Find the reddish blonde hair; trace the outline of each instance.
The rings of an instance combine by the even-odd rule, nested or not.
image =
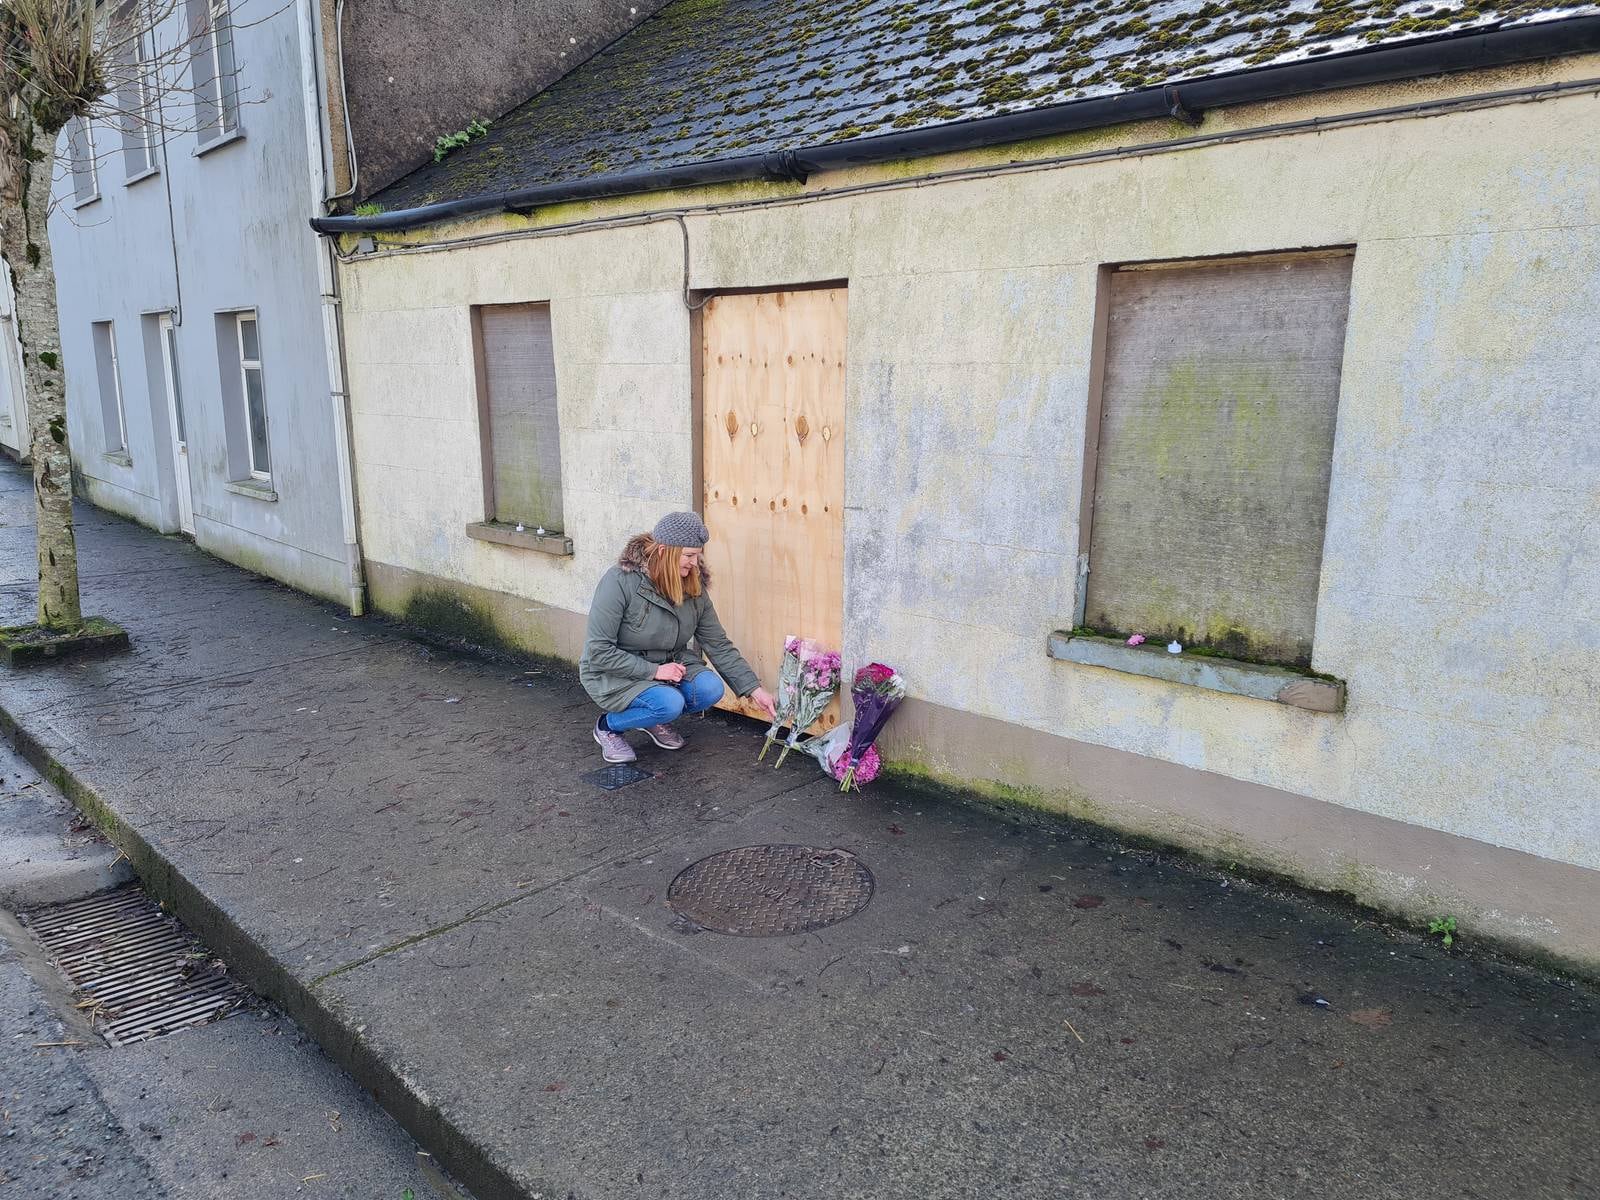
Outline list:
[[[703,590],[701,573],[698,569],[691,572],[687,578],[682,576],[682,548],[652,542],[647,552],[646,569],[648,577],[658,593],[676,606],[684,603],[685,599],[700,596]]]

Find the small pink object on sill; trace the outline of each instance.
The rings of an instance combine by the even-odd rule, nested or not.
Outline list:
[[[1143,634],[1135,634],[1127,638],[1126,644],[1130,646],[1138,646],[1146,640]]]

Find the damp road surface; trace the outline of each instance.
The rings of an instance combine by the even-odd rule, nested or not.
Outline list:
[[[38,902],[59,903],[78,893],[126,881],[127,868],[114,849],[74,821],[71,806],[6,746],[0,745],[0,1113],[0,1200],[271,1200],[294,1196],[380,1200],[438,1200],[418,1166],[415,1144],[289,1020],[268,1005],[256,1004],[214,1023],[113,1050],[74,1008],[74,997],[13,913]]]

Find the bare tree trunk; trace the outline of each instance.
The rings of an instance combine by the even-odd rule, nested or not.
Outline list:
[[[72,485],[56,287],[47,229],[55,146],[39,147],[40,132],[27,149],[41,153],[21,155],[24,179],[19,205],[6,202],[0,216],[0,241],[15,284],[17,329],[22,342],[36,497],[38,576],[38,624],[70,631],[82,625],[72,506]]]

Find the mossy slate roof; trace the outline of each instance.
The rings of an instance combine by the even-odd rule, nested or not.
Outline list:
[[[488,136],[410,174],[373,198],[390,211],[608,175],[684,166],[941,125],[1432,36],[1600,13],[1600,5],[1463,0],[960,0],[676,0],[585,64],[493,123]]]

